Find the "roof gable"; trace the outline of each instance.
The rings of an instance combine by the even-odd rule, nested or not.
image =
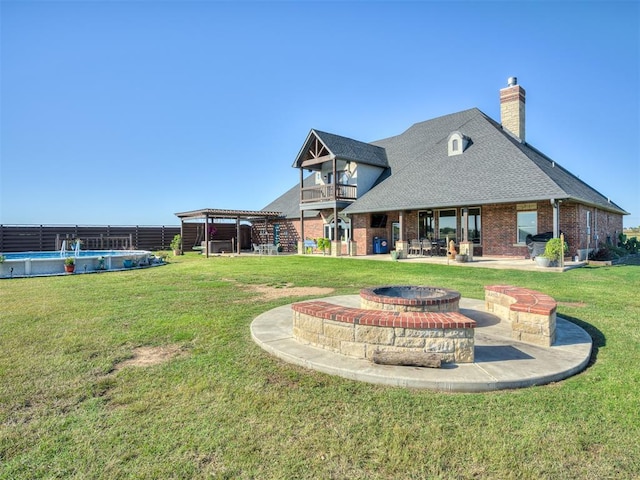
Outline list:
[[[316,165],[335,158],[339,160],[349,161],[353,161],[357,163],[373,165],[385,168],[388,167],[387,157],[386,153],[382,147],[341,136],[317,130],[311,130],[293,165],[294,168],[299,168]]]

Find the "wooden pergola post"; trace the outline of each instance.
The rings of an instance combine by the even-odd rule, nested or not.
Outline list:
[[[237,254],[240,255],[241,251],[241,242],[240,237],[241,233],[240,228],[240,218],[236,216],[236,241],[237,245],[236,246]]]
[[[205,250],[205,255],[207,259],[209,256],[209,241],[208,237],[209,225],[209,217],[206,213],[205,216],[204,232]]]
[[[300,218],[300,239],[298,243],[298,249],[299,253],[305,253],[304,243],[305,239],[304,228],[304,211],[302,207],[303,198],[304,174],[303,168],[300,168]]]

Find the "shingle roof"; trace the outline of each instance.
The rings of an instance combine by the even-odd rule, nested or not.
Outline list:
[[[573,199],[621,213],[626,212],[570,173],[531,147],[516,140],[499,125],[476,108],[412,125],[404,134],[372,143],[385,148],[390,168],[374,187],[345,209],[345,213],[359,213],[405,209],[436,208],[440,207],[520,202],[550,199]],[[450,133],[456,130],[470,138],[470,144],[462,155],[448,156],[446,140]]]
[[[474,108],[415,124],[399,135],[367,144],[329,133],[312,130],[305,144],[306,148],[311,135],[315,135],[339,158],[381,166],[387,167],[373,187],[345,209],[345,213],[365,213],[369,212],[479,205],[491,203],[529,202],[552,199],[570,199],[622,214],[628,213],[591,187],[528,144],[521,143],[507,132],[496,122],[477,109]],[[263,210],[282,211],[288,218],[299,218],[299,187],[295,186]],[[462,155],[448,156],[447,139],[453,131],[458,131],[470,139],[469,144]]]
[[[309,134],[293,166],[298,168],[307,151],[309,143],[317,137],[336,158],[347,161],[355,161],[359,163],[372,165],[386,168],[388,165],[385,149],[378,146],[337,135],[313,129]]]

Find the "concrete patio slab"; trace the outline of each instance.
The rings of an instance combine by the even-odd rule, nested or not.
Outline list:
[[[350,379],[377,384],[453,392],[479,392],[526,387],[560,381],[582,371],[589,362],[592,348],[592,339],[582,328],[558,316],[556,329],[557,341],[552,347],[543,347],[515,341],[510,336],[510,327],[484,310],[484,301],[462,298],[460,302],[460,312],[477,321],[475,336],[475,362],[470,364],[445,364],[439,369],[400,366],[378,365],[367,360],[352,358],[298,342],[292,335],[292,313],[290,304],[266,312],[255,318],[251,325],[251,332],[253,340],[269,353],[285,361],[307,368]],[[324,301],[351,307],[359,307],[360,295],[325,297]]]

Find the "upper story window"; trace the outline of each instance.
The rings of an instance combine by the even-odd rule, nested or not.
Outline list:
[[[450,156],[462,154],[468,145],[469,139],[458,131],[455,131],[450,134],[448,138],[448,155]]]

